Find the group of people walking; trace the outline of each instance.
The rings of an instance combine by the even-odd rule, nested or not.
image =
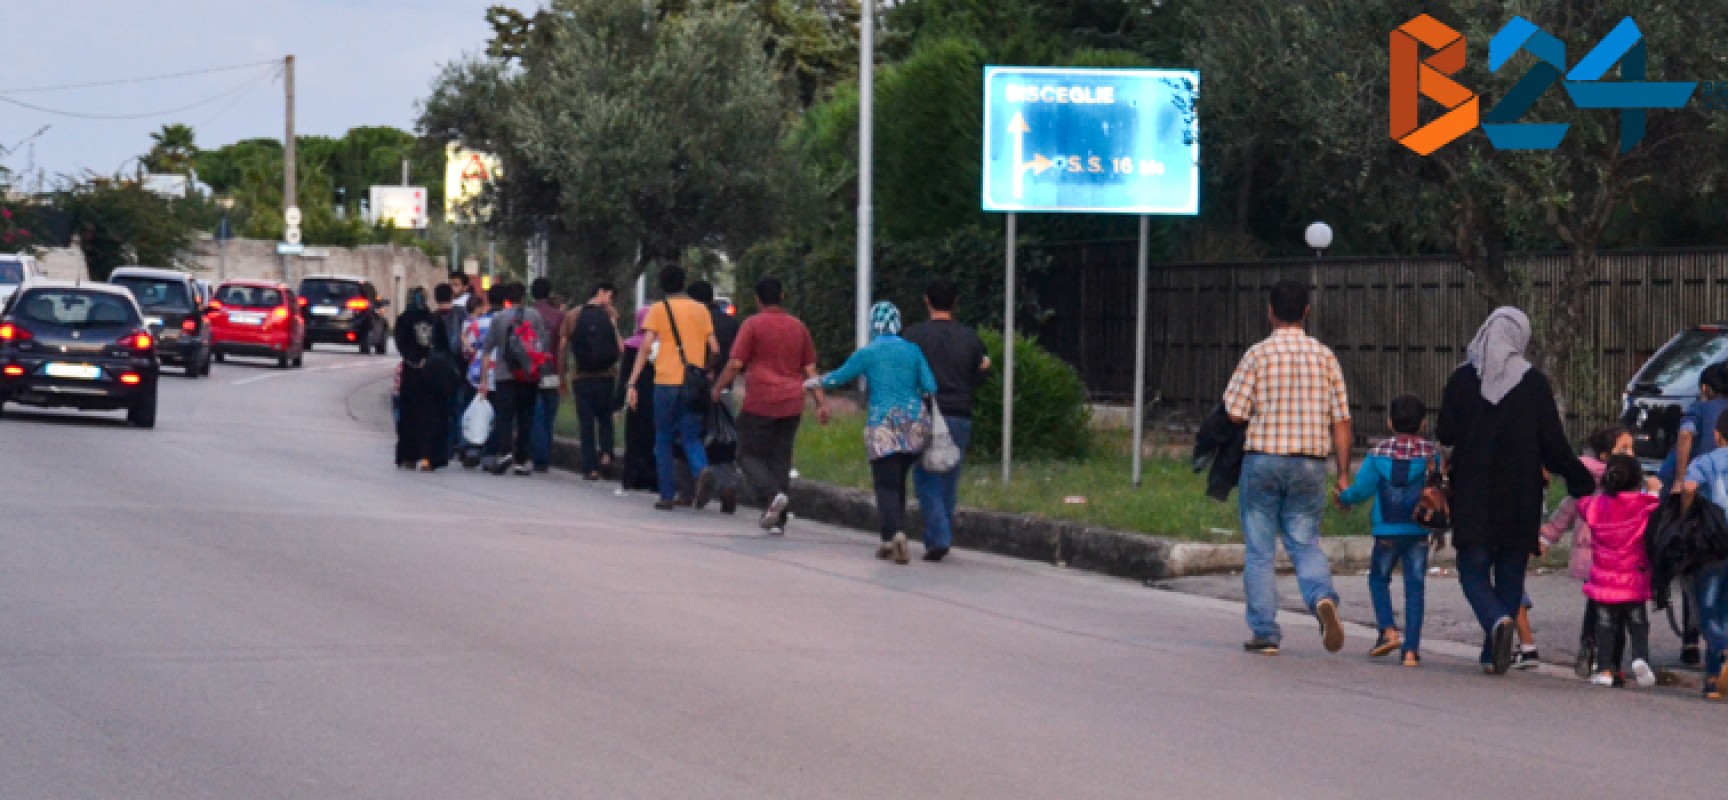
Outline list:
[[[1333,461],[1336,479],[1330,498],[1344,508],[1372,502],[1374,544],[1368,583],[1379,630],[1369,656],[1401,655],[1404,666],[1418,667],[1433,512],[1448,516],[1459,584],[1484,634],[1479,663],[1491,675],[1536,663],[1526,613],[1525,575],[1530,560],[1569,533],[1573,536],[1571,574],[1584,583],[1578,674],[1600,685],[1652,684],[1646,603],[1652,598],[1651,564],[1644,537],[1651,518],[1668,493],[1682,506],[1700,497],[1728,509],[1728,447],[1728,414],[1717,414],[1705,424],[1714,436],[1708,444],[1696,442],[1705,408],[1688,413],[1692,445],[1668,482],[1646,477],[1626,429],[1606,428],[1590,437],[1591,455],[1581,459],[1569,445],[1551,385],[1525,357],[1531,334],[1528,318],[1516,308],[1498,308],[1485,321],[1444,389],[1432,442],[1425,437],[1428,407],[1417,395],[1401,394],[1388,403],[1389,437],[1372,449],[1353,476],[1351,446],[1354,434],[1343,373],[1332,351],[1304,331],[1310,310],[1308,286],[1284,281],[1271,289],[1268,312],[1274,333],[1245,353],[1226,389],[1222,410],[1241,431],[1240,509],[1246,547],[1244,573],[1250,652],[1276,654],[1281,644],[1273,560],[1280,537],[1293,564],[1305,604],[1318,620],[1324,648],[1335,653],[1345,644],[1329,562],[1319,543],[1320,521],[1328,499],[1327,460]],[[1723,651],[1728,641],[1728,566],[1717,564],[1690,576],[1706,651],[1705,694],[1718,699],[1728,687]],[[1544,525],[1544,500],[1552,477],[1563,481],[1568,498]],[[1405,588],[1404,626],[1400,628],[1389,594],[1393,570],[1402,571]]]
[[[432,303],[417,288],[398,319],[397,466],[432,471],[445,467],[456,453],[467,466],[525,475],[549,469],[554,423],[564,398],[571,395],[578,415],[584,477],[594,482],[615,469],[624,490],[654,491],[656,510],[700,509],[717,500],[727,513],[746,501],[762,509],[759,525],[771,534],[783,534],[790,517],[794,447],[810,396],[821,425],[831,419],[827,392],[862,380],[868,408],[864,450],[871,466],[880,518],[880,557],[905,565],[910,559],[905,516],[909,476],[924,516],[924,560],[940,561],[950,552],[960,470],[957,460],[929,469],[918,461],[939,430],[947,432],[943,445],[964,450],[970,440],[973,395],[991,366],[978,333],[954,320],[957,290],[945,279],[931,282],[924,297],[928,319],[903,333],[900,311],[890,302],[871,308],[872,340],[831,373],[820,374],[814,342],[805,324],[785,310],[785,288],[776,277],[764,277],[753,286],[759,311],[741,324],[714,302],[713,287],[705,282],[686,284],[686,271],[672,264],[657,275],[662,300],[637,308],[633,333],[627,338],[620,332],[613,284],[598,282],[584,304],[565,309],[542,278],[528,288],[506,283],[478,292],[460,272],[434,290]],[[623,463],[615,465],[614,414],[625,411]],[[492,423],[475,442],[470,417],[482,403]]]

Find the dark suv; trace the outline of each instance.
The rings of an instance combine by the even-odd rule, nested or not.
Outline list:
[[[1665,460],[1676,441],[1680,421],[1687,407],[1698,399],[1701,372],[1708,366],[1728,359],[1728,324],[1699,325],[1681,332],[1660,349],[1639,371],[1625,389],[1621,422],[1634,430],[1636,454],[1651,469]]]
[[[311,350],[314,343],[356,344],[361,355],[372,353],[383,355],[388,351],[389,325],[381,311],[389,302],[380,298],[373,284],[360,277],[329,275],[311,275],[302,280],[299,289],[299,301],[305,321],[305,349]]]
[[[46,281],[27,282],[0,310],[0,407],[8,402],[45,407],[70,407],[85,410],[127,409],[129,422],[141,428],[154,428],[157,410],[158,364],[153,337],[144,328],[144,320],[133,297],[123,289],[107,285]]]
[[[207,299],[195,280],[185,273],[164,269],[131,266],[114,269],[108,282],[130,290],[142,310],[146,326],[156,342],[158,357],[162,363],[182,367],[188,377],[209,376],[212,361],[211,330],[205,318]]]

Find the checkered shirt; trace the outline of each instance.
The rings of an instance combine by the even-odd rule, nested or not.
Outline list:
[[[1225,409],[1232,417],[1249,420],[1245,445],[1248,452],[1288,456],[1329,457],[1332,453],[1331,424],[1350,419],[1347,390],[1341,367],[1331,350],[1299,329],[1284,327],[1246,351],[1224,394]]]

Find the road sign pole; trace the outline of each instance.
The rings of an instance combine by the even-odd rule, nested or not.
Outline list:
[[[1005,486],[1010,484],[1012,473],[1013,412],[1015,373],[1015,321],[1016,299],[1017,213],[1008,213],[1007,217],[1005,302],[1003,332],[1004,372],[1002,426],[1002,481]]]
[[[1137,267],[1137,296],[1135,365],[1133,415],[1132,483],[1135,488],[1142,486],[1145,409],[1145,391],[1149,234],[1150,216],[1140,216]]]
[[[861,8],[860,31],[860,78],[859,184],[857,213],[856,300],[855,316],[856,346],[861,349],[870,343],[870,325],[869,312],[872,298],[873,262],[873,93],[875,0],[864,0]]]

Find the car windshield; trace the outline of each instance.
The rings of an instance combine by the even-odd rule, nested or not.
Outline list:
[[[193,307],[191,296],[184,281],[132,276],[114,278],[114,283],[130,290],[140,305],[147,309],[173,311],[190,312]]]
[[[1652,386],[1665,395],[1688,395],[1695,392],[1698,375],[1707,366],[1728,357],[1728,333],[1711,329],[1693,329],[1682,334],[1648,363],[1637,380],[1640,385]]]
[[[0,261],[0,285],[16,285],[23,282],[23,266],[17,261]]]
[[[217,299],[224,307],[255,308],[272,308],[282,304],[282,294],[278,289],[232,285],[222,287],[217,293]]]
[[[123,299],[110,294],[72,289],[44,289],[30,292],[15,302],[15,316],[24,321],[69,328],[138,328],[139,321],[132,306]]]
[[[329,280],[308,280],[301,284],[301,295],[312,305],[331,304],[339,305],[349,299],[362,296],[360,285],[351,281]]]

